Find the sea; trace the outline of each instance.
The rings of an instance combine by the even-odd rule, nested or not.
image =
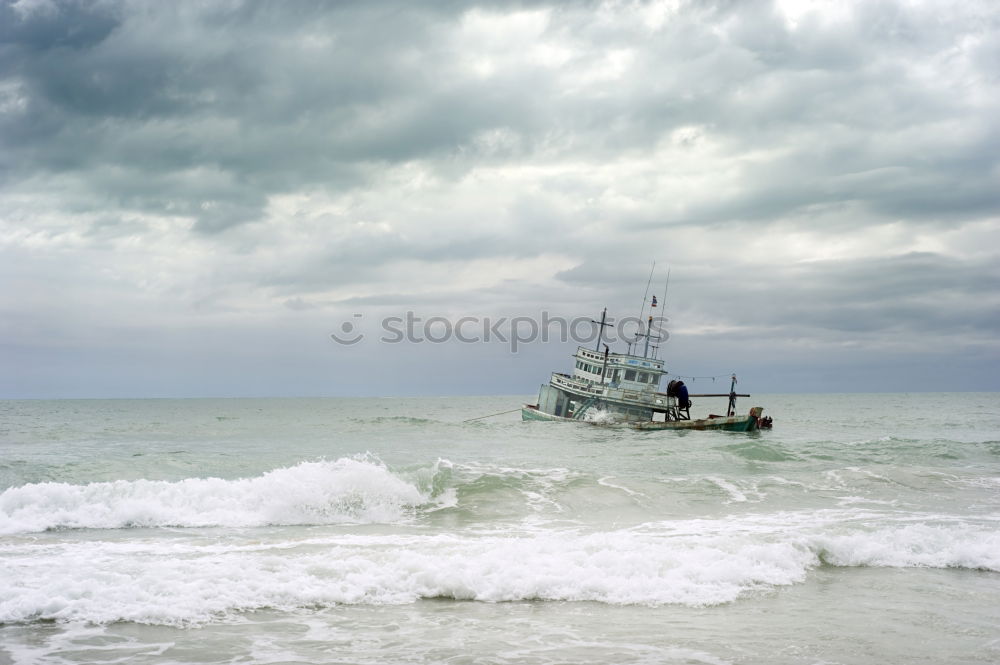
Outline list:
[[[757,433],[647,432],[583,423],[521,422],[517,407],[529,397],[80,400],[0,401],[0,664],[163,663],[736,664],[1000,663],[1000,393],[911,394],[755,395],[737,407],[764,406],[774,429]],[[725,410],[725,399],[696,399],[693,413]]]

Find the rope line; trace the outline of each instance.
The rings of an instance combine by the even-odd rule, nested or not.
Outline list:
[[[515,411],[520,411],[522,407],[518,407],[518,408],[486,415],[468,419],[462,421],[463,423],[491,417],[504,414],[511,413]]]
[[[697,380],[703,380],[711,379],[713,382],[717,379],[723,378],[730,379],[733,375],[733,373],[728,373],[711,376],[696,376],[682,375],[674,373],[669,373],[669,376],[680,379]]]

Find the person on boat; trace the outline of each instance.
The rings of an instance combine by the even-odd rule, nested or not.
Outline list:
[[[689,397],[689,393],[687,388],[683,381],[678,381],[675,387],[678,407],[678,411],[687,411],[691,404]]]
[[[667,386],[666,393],[668,397],[677,397],[676,388],[679,380],[671,380]]]

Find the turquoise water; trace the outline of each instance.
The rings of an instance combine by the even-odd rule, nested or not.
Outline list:
[[[997,394],[761,395],[739,405],[761,404],[776,424],[765,433],[643,432],[578,424],[521,423],[516,412],[470,423],[463,420],[516,407],[524,398],[0,401],[0,663],[437,663],[983,663],[1000,661],[1000,417]],[[705,399],[692,412],[723,407]]]

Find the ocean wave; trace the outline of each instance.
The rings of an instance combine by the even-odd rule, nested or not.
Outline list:
[[[439,460],[440,476],[452,484],[458,506],[471,516],[481,520],[514,519],[531,519],[541,513],[564,514],[568,507],[563,502],[576,485],[593,485],[600,488],[599,483],[588,475],[571,471],[565,468],[519,468],[487,463],[454,463],[448,460]]]
[[[107,529],[177,527],[243,527],[405,522],[449,511],[471,521],[519,520],[542,514],[564,514],[575,490],[590,487],[605,489],[595,478],[563,468],[519,468],[489,463],[456,463],[443,459],[393,470],[372,455],[328,461],[304,462],[245,479],[190,478],[177,481],[121,480],[83,484],[48,482],[27,484],[0,492],[0,535],[67,529]]]
[[[757,439],[744,442],[726,445],[721,448],[738,457],[755,462],[780,462],[797,461],[799,457],[775,443],[766,443]]]
[[[811,544],[822,562],[836,566],[960,568],[1000,572],[1000,532],[993,530],[965,530],[950,526],[923,524],[912,524],[899,527],[885,528],[869,532],[855,532],[822,536],[814,539]]]
[[[728,524],[707,535],[688,525],[686,536],[620,531],[585,534],[570,532],[514,536],[354,534],[281,541],[211,542],[169,539],[48,543],[9,543],[0,548],[9,574],[0,578],[0,624],[41,620],[106,622],[125,621],[182,626],[232,618],[242,612],[263,609],[290,610],[352,604],[402,604],[437,598],[486,602],[525,601],[582,601],[624,605],[677,605],[697,607],[723,604],[805,581],[810,571],[820,565],[964,568],[1000,571],[998,534],[964,527],[909,525],[844,533],[761,535],[749,530],[732,533]]]
[[[216,478],[191,478],[174,482],[149,480],[98,482],[82,485],[50,482],[31,484],[9,489],[0,494],[0,535],[63,529],[93,528],[249,526],[396,522],[412,516],[415,508],[432,500],[432,491],[395,474],[372,456],[300,463],[292,467],[276,469],[257,477],[231,480]]]
[[[435,598],[491,602],[531,600],[591,601],[615,604],[680,604],[696,606],[726,603],[752,590],[800,582],[814,557],[807,551],[784,543],[670,546],[662,541],[624,532],[584,535],[553,534],[531,537],[390,536],[342,537],[320,544],[225,549],[215,545],[207,551],[165,543],[83,543],[16,556],[3,552],[12,574],[0,580],[0,623],[46,620],[104,622],[123,621],[175,625],[215,621],[239,612],[267,608],[286,610],[347,604],[400,604]]]

